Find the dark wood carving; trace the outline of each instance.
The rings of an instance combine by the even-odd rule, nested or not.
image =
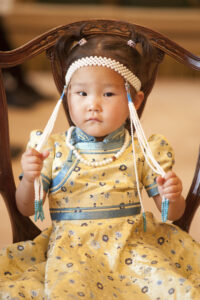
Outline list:
[[[13,234],[13,241],[15,242],[34,238],[40,231],[29,218],[22,216],[18,211],[15,202],[15,185],[13,177],[11,162],[9,140],[8,119],[6,98],[1,71],[4,68],[9,68],[20,64],[36,56],[45,51],[47,52],[52,64],[52,69],[54,77],[58,90],[62,90],[60,84],[55,72],[51,54],[51,50],[60,36],[71,31],[75,31],[82,30],[83,35],[98,34],[113,34],[129,38],[133,32],[136,33],[138,32],[144,34],[150,41],[154,47],[158,49],[158,55],[157,60],[158,64],[162,60],[164,53],[172,57],[177,61],[193,69],[200,70],[200,58],[191,53],[161,34],[150,29],[134,24],[124,22],[109,20],[88,20],[90,21],[77,22],[55,28],[39,36],[22,46],[11,51],[0,51],[0,191],[6,204],[9,214],[11,222]],[[187,207],[184,215],[176,224],[188,232],[193,217],[200,201],[200,190],[199,186],[200,178],[200,164],[198,160],[197,167],[192,185],[187,198]],[[156,76],[157,67],[155,73],[154,80]],[[149,94],[150,90],[145,92]]]
[[[21,215],[17,209],[15,199],[15,184],[12,170],[10,150],[9,134],[8,119],[7,105],[5,92],[3,84],[3,81],[1,69],[0,70],[0,191],[7,207],[9,213],[13,235],[13,242],[17,242],[23,240],[32,239],[38,235],[40,231],[29,218]]]
[[[130,37],[132,29],[143,34],[148,37],[148,38],[156,48],[160,49],[176,60],[197,70],[200,70],[200,58],[196,56],[180,46],[163,35],[148,28],[137,25],[124,22],[108,20],[92,20],[85,22],[76,22],[72,24],[69,24],[55,28],[41,35],[22,46],[14,50],[10,51],[0,51],[0,68],[8,68],[20,64],[25,61],[39,54],[54,45],[58,38],[65,33],[82,28],[82,32],[87,35],[96,33],[103,34],[113,34]],[[87,24],[83,27],[83,23]]]

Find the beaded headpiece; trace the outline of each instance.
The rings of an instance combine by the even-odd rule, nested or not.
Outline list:
[[[71,79],[71,78],[75,71],[82,67],[93,66],[100,66],[109,68],[115,71],[120,74],[123,78],[133,86],[137,92],[140,90],[141,86],[141,82],[138,77],[131,72],[127,67],[113,59],[105,57],[97,56],[89,56],[91,57],[86,57],[79,59],[72,63],[68,69],[68,70],[65,77],[65,83],[67,87],[69,83]]]
[[[119,62],[113,59],[108,57],[96,56],[90,56],[81,58],[73,62],[68,69],[65,78],[65,85],[61,96],[46,126],[43,133],[42,138],[39,143],[36,149],[37,151],[41,151],[53,129],[61,103],[67,88],[73,75],[79,68],[91,66],[100,66],[112,69],[123,77],[125,81],[125,87],[126,87],[128,103],[130,115],[131,132],[135,173],[138,193],[143,213],[144,226],[144,230],[146,230],[146,220],[144,208],[142,202],[139,185],[139,181],[138,176],[136,162],[134,142],[134,134],[133,125],[142,151],[146,160],[149,165],[154,171],[164,177],[165,173],[153,156],[149,146],[140,122],[130,94],[130,84],[138,93],[141,88],[141,82],[137,76],[125,66]],[[35,179],[35,219],[39,218],[43,221],[44,216],[42,208],[43,190],[41,177]],[[162,204],[162,220],[165,221],[167,220],[168,210],[168,205],[169,203],[167,199],[163,199]],[[130,47],[135,47],[135,42],[130,39],[127,43]],[[80,45],[81,46],[87,42],[84,38],[74,46]],[[99,166],[94,164],[93,165],[89,164],[94,167]]]

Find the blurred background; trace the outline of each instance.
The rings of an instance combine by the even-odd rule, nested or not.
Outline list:
[[[102,19],[116,19],[126,21],[150,28],[165,35],[196,55],[200,55],[200,0],[155,0],[151,1],[147,0],[53,0],[0,0],[0,50],[10,50],[20,46],[37,36],[57,26],[77,21],[95,18]],[[142,123],[147,136],[153,133],[161,133],[165,135],[174,148],[176,155],[176,161],[175,170],[179,175],[183,182],[184,189],[182,194],[187,195],[193,176],[199,148],[200,117],[200,73],[181,64],[166,56],[160,67],[156,84],[150,96],[142,118]],[[31,129],[43,129],[59,96],[54,84],[51,74],[49,62],[44,54],[19,67],[4,71],[4,77],[8,103],[9,121],[13,170],[16,182],[18,185],[18,176],[21,172],[20,159],[22,153],[25,149]],[[0,248],[6,245],[12,241],[11,229],[8,215],[2,198],[0,196]],[[200,241],[200,208],[196,214],[191,227],[190,233],[196,240]],[[61,131],[66,130],[68,126],[63,112],[61,110],[54,131]],[[160,216],[156,210],[154,203],[144,195],[145,208],[151,210],[160,221]],[[48,200],[45,204],[45,222],[36,224],[42,229],[50,225],[50,220],[48,212]]]

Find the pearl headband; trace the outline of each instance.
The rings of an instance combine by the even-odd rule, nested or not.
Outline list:
[[[72,63],[68,69],[65,78],[66,85],[67,87],[75,71],[82,67],[93,66],[101,66],[109,68],[117,72],[118,73],[135,88],[137,92],[140,91],[141,86],[141,82],[138,77],[131,72],[127,67],[117,61],[113,59],[99,56],[91,56],[89,57],[85,57],[77,60]]]

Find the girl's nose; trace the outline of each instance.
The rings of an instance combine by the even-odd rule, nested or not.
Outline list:
[[[100,99],[96,98],[95,99],[91,99],[90,103],[88,105],[88,111],[93,112],[100,112],[102,110],[100,102]]]
[[[100,107],[96,105],[90,105],[88,110],[91,111],[95,112],[99,112],[100,111]]]

